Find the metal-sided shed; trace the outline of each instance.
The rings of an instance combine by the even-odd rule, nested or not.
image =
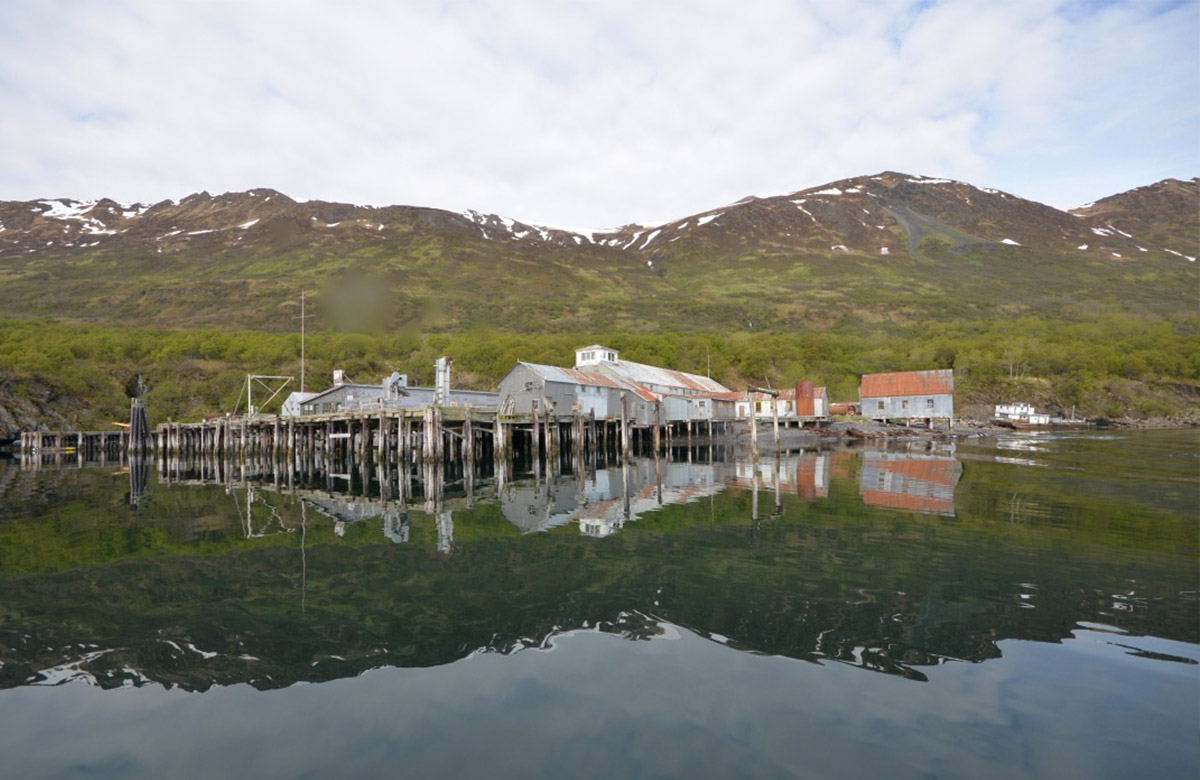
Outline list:
[[[367,407],[379,405],[386,394],[383,386],[353,383],[343,383],[314,395],[301,403],[301,413],[306,415],[311,414],[322,414],[355,411]]]
[[[952,369],[944,369],[864,375],[860,389],[861,414],[874,420],[953,419],[954,409],[954,381]]]
[[[714,393],[703,395],[662,394],[662,422],[676,422],[718,420],[731,420],[736,418],[735,400],[736,394],[730,393]]]

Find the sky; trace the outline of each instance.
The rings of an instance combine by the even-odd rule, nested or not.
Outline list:
[[[1166,178],[1200,176],[1200,1],[1069,0],[687,0],[525,0],[363,1],[4,0],[0,5],[0,200],[110,197],[126,204],[270,186],[293,197],[378,205],[400,204],[483,211],[550,225],[596,227],[666,221],[755,195],[768,196],[885,170],[959,179],[1065,208]]]

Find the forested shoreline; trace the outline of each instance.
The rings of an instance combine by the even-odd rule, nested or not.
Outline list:
[[[900,326],[889,324],[819,332],[612,332],[514,333],[489,328],[455,332],[309,333],[306,339],[306,390],[327,388],[333,368],[341,368],[352,381],[377,382],[392,371],[407,373],[414,384],[432,384],[433,361],[443,354],[453,357],[455,386],[490,390],[517,361],[570,365],[575,347],[598,342],[619,349],[626,359],[710,375],[736,390],[751,384],[786,387],[803,378],[828,386],[831,400],[855,400],[862,373],[953,367],[959,408],[1017,399],[1052,408],[1075,408],[1080,415],[1108,417],[1159,417],[1195,414],[1200,405],[1200,337],[1195,323],[1154,322],[1123,315],[1109,315],[1078,322],[1047,321],[1036,317]],[[188,420],[233,409],[248,372],[300,376],[300,333],[96,326],[49,320],[0,320],[0,407],[23,401],[39,415],[89,428],[127,417],[126,382],[140,372],[152,387],[147,399],[155,419]]]

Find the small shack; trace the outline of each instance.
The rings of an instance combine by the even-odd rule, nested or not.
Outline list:
[[[873,374],[864,375],[860,387],[860,402],[861,414],[871,419],[881,421],[902,420],[908,422],[915,420],[925,420],[931,425],[934,420],[945,419],[952,423],[954,411],[954,378],[952,369],[929,370]]]
[[[748,420],[752,414],[757,419],[772,419],[777,411],[780,421],[818,422],[828,420],[830,415],[827,391],[823,386],[817,387],[810,379],[797,382],[794,387],[779,390],[775,396],[760,392],[749,392],[741,395],[737,403],[737,417]]]

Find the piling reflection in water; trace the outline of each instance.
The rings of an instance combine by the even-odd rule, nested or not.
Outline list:
[[[636,457],[625,461],[604,451],[544,460],[528,457],[499,464],[485,460],[474,463],[378,463],[340,458],[328,460],[320,455],[288,461],[267,455],[237,460],[222,457],[157,459],[158,478],[167,485],[222,485],[236,503],[248,536],[262,535],[250,519],[252,505],[263,502],[263,492],[295,495],[332,522],[340,535],[350,523],[381,522],[384,535],[398,544],[409,541],[409,514],[414,508],[437,518],[438,550],[453,551],[453,516],[456,509],[473,507],[477,501],[498,503],[502,516],[523,534],[548,531],[570,523],[587,536],[606,537],[620,530],[625,524],[664,506],[693,502],[731,488],[752,492],[751,518],[760,520],[760,493],[769,493],[775,508],[766,515],[781,513],[783,495],[818,501],[828,498],[832,481],[857,482],[862,504],[906,512],[954,516],[954,493],[963,469],[949,444],[923,444],[917,449],[885,451],[858,449],[795,451],[753,461],[738,459],[725,447],[676,448],[659,457]],[[153,461],[137,457],[117,461],[129,469],[129,504],[143,503]],[[21,461],[26,469],[57,465],[55,460],[33,456]],[[74,465],[103,465],[81,461]]]

